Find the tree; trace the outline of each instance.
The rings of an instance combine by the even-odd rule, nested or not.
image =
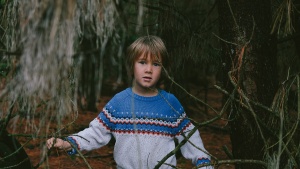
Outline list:
[[[281,91],[286,91],[285,86],[279,86],[279,80],[278,80],[276,51],[277,45],[276,34],[271,34],[272,16],[271,5],[271,1],[226,1],[218,0],[218,6],[220,27],[220,39],[222,47],[225,68],[224,80],[225,88],[229,92],[228,96],[232,103],[228,110],[230,119],[231,137],[234,158],[264,160],[270,165],[276,168],[282,168],[292,161],[296,167],[295,154],[292,153],[295,149],[289,146],[288,142],[283,141],[282,135],[288,135],[291,128],[287,127],[292,123],[281,115],[285,113],[289,116],[289,112],[283,112],[279,102],[285,101]],[[236,167],[241,168],[264,168],[264,166],[256,164],[243,164]],[[293,134],[291,137],[295,138]]]
[[[154,34],[161,36],[166,42],[168,50],[174,59],[171,78],[167,80],[167,90],[171,90],[186,104],[191,104],[194,97],[190,98],[188,85],[184,82],[191,81],[197,85],[204,85],[198,80],[211,73],[215,75],[220,68],[223,73],[223,91],[231,105],[224,104],[224,108],[228,109],[234,158],[230,162],[239,164],[236,168],[262,168],[268,165],[270,169],[287,166],[300,166],[299,155],[299,106],[299,74],[298,65],[293,63],[289,57],[284,58],[290,63],[290,70],[283,66],[282,70],[277,68],[277,62],[282,50],[280,44],[287,43],[299,46],[299,4],[295,1],[245,1],[241,0],[237,1],[221,0],[214,1],[150,0],[127,0],[121,1],[109,0],[67,1],[56,0],[52,1],[33,1],[13,1],[0,0],[0,12],[2,17],[0,30],[1,40],[1,56],[0,63],[1,85],[0,98],[2,110],[0,123],[5,127],[10,116],[20,116],[33,124],[31,130],[34,135],[40,135],[42,126],[47,126],[48,120],[57,121],[58,130],[53,133],[46,129],[46,135],[61,136],[62,118],[71,115],[75,116],[78,92],[88,98],[88,109],[94,109],[95,102],[103,92],[102,88],[108,76],[112,75],[116,83],[127,80],[123,78],[122,57],[126,44],[139,35]],[[32,123],[38,113],[41,123],[36,125]],[[297,54],[299,60],[299,48],[293,48]],[[288,103],[292,103],[294,111],[288,107]],[[294,94],[289,94],[292,87]],[[218,165],[219,159],[214,162]],[[4,86],[1,82],[7,82]],[[294,95],[295,101],[291,100]],[[215,119],[219,118],[217,113]]]

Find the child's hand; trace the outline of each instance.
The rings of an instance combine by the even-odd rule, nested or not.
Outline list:
[[[71,148],[71,147],[70,143],[59,138],[55,138],[53,137],[47,140],[47,148],[49,149],[53,147],[55,147],[61,149],[65,149],[67,150]]]

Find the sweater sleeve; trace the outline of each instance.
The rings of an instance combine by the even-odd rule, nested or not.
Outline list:
[[[183,156],[187,159],[193,160],[192,161],[192,163],[196,166],[207,163],[210,163],[210,157],[204,147],[199,131],[197,130],[189,139],[189,141],[184,144],[181,148],[181,152]],[[178,139],[179,143],[184,140],[195,126],[190,122],[188,127],[185,128],[182,132],[182,134],[177,136],[176,138]],[[211,166],[204,166],[206,167],[201,167],[201,169],[213,169],[213,167]],[[184,137],[183,135],[184,133]]]
[[[90,122],[89,127],[80,132],[72,135],[66,138],[72,144],[74,148],[67,153],[71,155],[73,154],[77,154],[77,150],[83,151],[81,150],[91,150],[99,148],[105,145],[110,141],[112,136],[111,132],[103,122],[101,118],[102,115],[103,117],[103,111],[102,111],[97,118]]]

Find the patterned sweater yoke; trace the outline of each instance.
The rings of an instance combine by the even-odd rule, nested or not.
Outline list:
[[[103,110],[103,113],[100,113],[97,119],[106,126],[108,130],[117,134],[128,133],[133,133],[148,134],[173,137],[179,135],[182,130],[190,125],[190,121],[186,119],[186,115],[183,108],[175,96],[164,91],[160,90],[158,95],[153,97],[143,97],[135,94],[131,92],[130,88],[122,92],[117,95],[107,104]]]

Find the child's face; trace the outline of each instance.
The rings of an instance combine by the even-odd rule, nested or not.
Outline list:
[[[134,65],[134,87],[140,91],[147,90],[150,88],[155,88],[158,81],[159,81],[161,74],[162,67],[161,62],[161,58],[159,57],[151,57],[150,55],[146,56],[142,55],[135,60]]]

